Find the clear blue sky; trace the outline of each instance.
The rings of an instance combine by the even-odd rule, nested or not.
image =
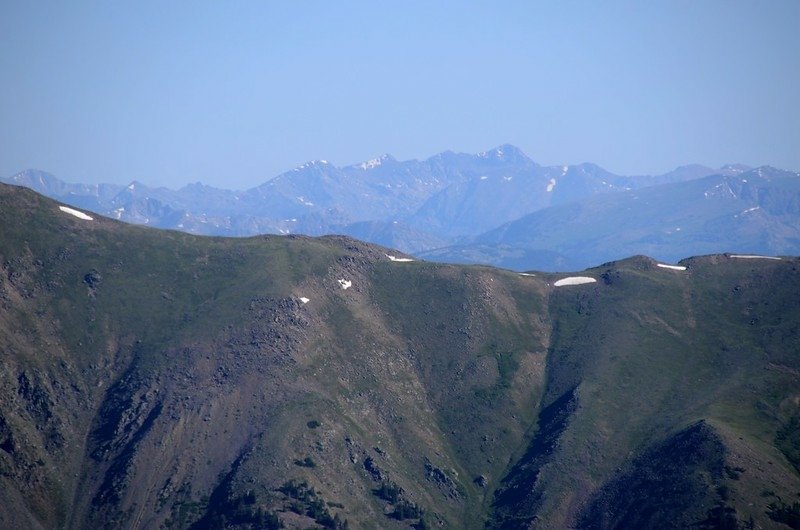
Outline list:
[[[659,173],[692,161],[717,166],[730,161],[800,170],[800,0],[747,1],[681,0],[613,2],[582,1],[516,2],[395,1],[175,2],[41,2],[6,0],[0,3],[0,174],[7,176],[26,168],[41,168],[69,181],[125,183],[134,179],[174,187],[196,181],[228,188],[250,187],[311,159],[325,159],[342,166],[388,152],[400,159],[424,158],[444,150],[475,152],[512,142],[541,164],[593,162],[620,174]]]

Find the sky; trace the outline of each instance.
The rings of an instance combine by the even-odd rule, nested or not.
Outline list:
[[[194,181],[231,189],[250,188],[309,160],[321,159],[347,166],[388,152],[399,159],[423,159],[445,150],[474,153],[507,143],[516,145],[537,162],[547,165],[594,162],[617,174],[657,174],[691,162],[717,167],[730,162],[800,169],[800,1],[677,0],[661,1],[405,1],[111,2],[38,2],[7,0],[0,2],[0,176],[31,168],[45,170],[68,182],[141,182],[175,188]]]

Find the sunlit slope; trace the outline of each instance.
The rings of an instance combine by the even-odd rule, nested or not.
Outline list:
[[[0,191],[0,476],[0,526],[57,527],[115,526],[157,528],[260,527],[404,527],[442,524],[450,528],[658,525],[672,520],[692,524],[721,517],[772,525],[789,516],[798,484],[800,293],[797,259],[766,260],[713,256],[685,260],[686,270],[666,269],[641,256],[580,272],[596,282],[554,286],[567,275],[523,275],[491,268],[449,266],[403,260],[399,253],[344,238],[283,238],[217,239],[139,228],[95,216],[91,221],[60,210],[58,204],[19,188],[1,186]]]

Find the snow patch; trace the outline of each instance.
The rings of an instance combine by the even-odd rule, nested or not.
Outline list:
[[[684,266],[671,265],[667,264],[657,263],[657,266],[663,268],[674,270],[684,271],[688,268]]]
[[[299,166],[292,171],[297,171],[318,165],[329,165],[329,162],[326,160],[315,160],[304,163],[300,166]]]
[[[414,260],[410,258],[399,258],[392,255],[386,254],[385,254],[388,259],[393,262],[413,262]]]
[[[746,259],[762,259],[777,260],[781,260],[781,258],[779,257],[770,256],[752,255],[732,255],[728,256],[731,258]]]
[[[726,181],[716,185],[708,190],[704,191],[704,197],[707,198],[711,196],[714,197],[724,197],[728,196],[733,198],[737,198],[736,194],[731,188],[728,182]]]
[[[309,201],[302,196],[298,196],[300,197],[296,197],[296,198],[299,202],[305,206],[311,207],[314,206],[314,203],[310,201]]]
[[[754,211],[760,209],[760,206],[755,206],[757,207],[753,207],[746,209],[745,210],[741,212],[743,214]]]
[[[82,212],[66,206],[58,206],[61,211],[74,216],[78,218],[84,220],[88,220],[90,221],[94,219],[90,216]]]
[[[546,192],[552,192],[554,188],[556,185],[556,180],[555,178],[551,178],[548,183],[546,188]]]
[[[487,180],[488,178],[488,176],[482,176],[481,175],[480,180]]]
[[[504,176],[503,179],[505,181],[510,181],[514,178],[510,176]]]
[[[304,297],[300,297],[299,300],[304,304],[308,303],[311,300],[308,298]]]
[[[558,287],[562,286],[573,285],[578,285],[591,283],[595,283],[596,279],[590,277],[580,276],[573,277],[569,277],[563,278],[555,282],[554,286]]]
[[[362,163],[357,166],[364,170],[372,169],[378,167],[383,164],[381,158],[375,158]]]
[[[563,166],[562,165],[561,171],[562,169],[562,176],[563,176],[568,172],[569,166],[565,166],[567,165]]]
[[[338,279],[340,280],[337,280],[343,290],[345,290],[351,287],[352,285],[352,281],[343,279]]]
[[[531,277],[534,276],[535,276],[535,274],[529,273],[519,272],[518,275]]]

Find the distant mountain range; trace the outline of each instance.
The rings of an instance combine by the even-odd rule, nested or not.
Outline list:
[[[22,185],[67,204],[127,222],[208,235],[246,236],[265,233],[321,235],[344,234],[431,259],[463,263],[483,263],[518,269],[565,270],[645,252],[663,260],[711,252],[800,253],[800,219],[797,206],[800,195],[800,174],[765,167],[754,169],[738,164],[715,169],[699,165],[682,166],[666,174],[653,176],[619,176],[593,164],[540,166],[514,146],[504,145],[478,155],[444,152],[425,160],[398,161],[389,155],[341,168],[322,160],[307,163],[244,192],[226,190],[195,183],[176,190],[149,187],[143,183],[86,185],[65,183],[52,175],[31,169],[1,180],[7,183]]]
[[[735,176],[713,175],[693,180],[589,197],[584,200],[542,209],[479,235],[466,244],[420,253],[427,259],[459,263],[484,263],[515,269],[576,270],[626,255],[643,254],[674,262],[688,254],[699,255],[726,251],[774,255],[778,254],[791,255],[800,253],[800,179],[797,174],[770,168],[758,168]]]

